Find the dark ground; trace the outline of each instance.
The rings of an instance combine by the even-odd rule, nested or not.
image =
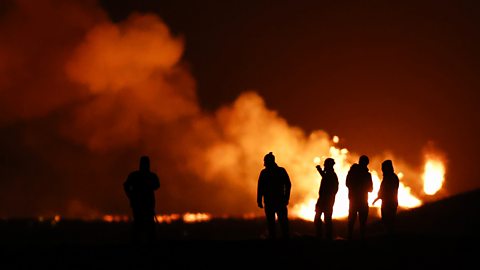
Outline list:
[[[398,219],[396,236],[388,238],[383,232],[383,226],[373,217],[369,224],[367,238],[363,241],[356,239],[349,241],[344,240],[346,225],[344,221],[335,221],[336,240],[329,242],[314,239],[312,223],[299,220],[291,220],[292,237],[288,241],[264,239],[265,228],[264,219],[243,220],[239,219],[214,219],[208,222],[187,224],[179,221],[168,224],[157,224],[158,241],[150,246],[134,246],[129,243],[130,223],[84,222],[64,219],[53,226],[50,222],[40,222],[32,220],[9,220],[0,222],[0,269],[139,269],[186,268],[191,269],[257,267],[277,267],[297,269],[316,268],[330,269],[334,268],[389,269],[480,269],[479,243],[480,239],[480,191],[475,191],[427,204],[417,209],[401,212]]]

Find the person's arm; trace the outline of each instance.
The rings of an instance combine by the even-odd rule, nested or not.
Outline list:
[[[352,169],[350,169],[347,174],[346,179],[346,180],[345,184],[348,189],[350,189],[351,185],[351,180],[352,182],[351,177],[352,177],[351,170]]]
[[[368,192],[372,192],[373,190],[373,182],[372,178],[371,173],[368,173]]]
[[[155,173],[154,175],[153,182],[153,190],[155,190],[159,189],[160,186],[160,182],[158,177]]]
[[[319,172],[323,179],[324,176],[325,178],[325,173],[322,169],[320,165],[316,165],[316,168],[318,172]]]
[[[333,192],[334,190],[333,194],[336,194],[338,191],[339,184],[338,177],[336,173],[334,173],[334,185]]]
[[[384,184],[385,185],[383,181],[382,181],[380,185],[379,191],[378,192],[377,197],[372,203],[373,206],[378,200],[383,199],[384,188]]]
[[[257,204],[259,208],[263,208],[263,202],[264,188],[262,172],[261,172],[259,176],[257,187]]]
[[[285,180],[285,205],[288,205],[289,203],[290,196],[291,190],[291,182],[288,174],[286,170],[284,168]]]

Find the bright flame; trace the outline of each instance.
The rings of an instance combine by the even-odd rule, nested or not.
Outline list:
[[[182,217],[178,214],[165,214],[163,215],[156,215],[157,222],[160,223],[166,223],[168,224],[172,222],[173,221],[179,220]]]
[[[111,223],[114,222],[127,222],[129,221],[129,217],[126,215],[112,215],[106,214],[108,215],[104,215],[102,219],[105,222]]]
[[[335,144],[339,142],[339,137],[337,136],[333,136],[333,140],[332,138],[333,143],[335,143]]]
[[[424,192],[429,195],[433,195],[438,192],[441,188],[445,179],[444,180],[445,171],[445,167],[443,163],[440,159],[428,159],[424,167],[423,182],[424,180]]]
[[[171,214],[159,214],[155,215],[157,223],[165,223],[169,224],[174,221],[181,220],[186,223],[203,222],[211,220],[212,216],[211,214],[203,213],[190,213],[180,214],[175,213]],[[125,215],[104,215],[102,219],[105,222],[111,223],[114,222],[129,222],[129,217]]]
[[[339,180],[339,188],[336,197],[333,212],[333,218],[338,219],[344,218],[348,216],[349,205],[348,192],[345,181],[349,168],[353,164],[347,161],[349,152],[346,148],[341,149],[331,146],[329,151],[330,157],[334,159],[335,163],[334,167]],[[304,195],[302,202],[292,206],[292,215],[306,220],[313,221],[315,216],[315,205],[318,198],[318,189],[321,181],[321,177],[315,169],[315,174],[311,173],[301,178],[306,182],[309,182],[309,185],[313,187],[309,193]],[[398,171],[398,175],[401,182],[399,186],[398,194],[399,206],[405,208],[411,208],[420,206],[423,202],[411,193],[411,188],[401,181],[404,177],[404,173]],[[373,187],[373,191],[369,195],[368,201],[371,206],[373,201],[377,196],[381,182],[381,178],[375,170],[370,170],[372,175]],[[314,157],[313,160],[314,164],[318,164],[326,157]],[[380,202],[372,206],[379,209],[381,206]],[[336,140],[334,137],[334,143]]]
[[[187,213],[183,215],[183,221],[186,223],[201,222],[205,222],[210,220],[211,219],[211,215],[206,213]]]
[[[411,194],[410,191],[411,189],[403,184],[404,183],[400,183],[398,194],[399,205],[406,208],[412,208],[420,206],[422,204],[421,200],[420,200]]]

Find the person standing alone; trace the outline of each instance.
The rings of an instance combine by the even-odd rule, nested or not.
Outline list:
[[[124,190],[129,200],[133,215],[133,241],[137,243],[145,242],[150,243],[155,240],[155,196],[154,192],[160,187],[160,182],[157,174],[150,171],[150,160],[148,156],[143,156],[140,158],[139,169],[130,173],[123,185]]]

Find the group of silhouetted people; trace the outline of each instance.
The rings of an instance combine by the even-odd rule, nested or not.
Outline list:
[[[272,239],[277,238],[276,225],[277,218],[281,231],[281,238],[289,239],[288,205],[290,200],[291,182],[286,169],[278,165],[272,152],[270,152],[264,156],[264,167],[261,171],[258,179],[257,194],[257,207],[264,208],[268,232],[268,237]],[[129,174],[123,185],[126,194],[129,200],[133,215],[133,241],[138,242],[151,242],[155,240],[155,192],[160,186],[159,178],[155,173],[150,171],[150,161],[148,156],[142,156],[140,160],[139,169]],[[369,210],[368,195],[373,189],[372,177],[368,167],[369,159],[366,155],[361,155],[358,162],[351,166],[346,177],[346,186],[348,190],[349,205],[348,224],[348,239],[353,239],[355,224],[358,216],[360,237],[364,239]],[[324,162],[324,168],[317,164],[316,168],[322,178],[318,194],[319,196],[315,208],[314,224],[317,237],[333,240],[333,226],[332,217],[335,198],[339,188],[339,183],[337,175],[334,169],[335,162],[333,158],[327,158]],[[378,195],[373,204],[378,200],[382,200],[381,213],[382,220],[388,233],[393,233],[394,223],[398,205],[398,197],[399,179],[395,173],[391,160],[385,160],[382,164],[383,177]]]
[[[264,164],[265,168],[261,171],[258,182],[257,195],[257,203],[260,208],[265,208],[265,212],[269,238],[276,238],[275,215],[277,215],[283,238],[289,238],[288,213],[287,206],[289,201],[291,184],[288,174],[285,169],[276,164],[274,154],[271,152],[264,156]],[[349,205],[348,224],[348,239],[353,239],[355,224],[358,216],[360,237],[364,239],[369,210],[368,194],[373,191],[373,183],[371,174],[368,167],[370,158],[363,154],[359,159],[358,163],[354,163],[349,169],[346,179],[346,186],[348,190]],[[315,166],[322,178],[319,190],[319,196],[315,208],[314,224],[317,237],[333,240],[333,226],[332,217],[335,200],[339,185],[338,177],[334,169],[335,160],[327,157],[324,162],[324,169],[319,165]],[[398,205],[398,195],[399,180],[394,171],[392,160],[385,160],[382,164],[383,177],[378,195],[373,204],[378,200],[382,199],[381,218],[389,234],[393,233],[394,223]]]

